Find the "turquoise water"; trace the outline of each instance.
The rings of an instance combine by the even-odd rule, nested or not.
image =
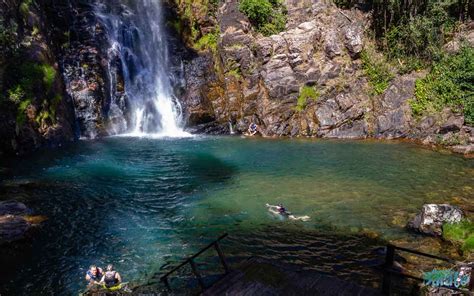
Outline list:
[[[0,188],[2,199],[14,198],[24,202],[38,214],[48,216],[48,220],[34,230],[26,241],[14,246],[3,247],[0,286],[1,295],[58,294],[76,294],[84,288],[83,274],[90,264],[104,265],[112,261],[127,281],[144,282],[164,264],[172,264],[193,253],[213,239],[226,232],[232,234],[224,245],[232,260],[252,255],[260,255],[327,272],[343,273],[369,257],[371,250],[383,240],[400,240],[421,242],[420,237],[407,233],[403,227],[409,217],[416,213],[424,202],[472,203],[474,194],[474,161],[451,155],[438,153],[409,144],[390,142],[244,139],[236,137],[201,137],[181,139],[156,139],[116,137],[95,141],[83,141],[58,150],[42,152],[31,158],[3,160],[2,182]],[[265,203],[276,204],[282,202],[296,215],[308,215],[312,219],[308,222],[281,221],[267,212]],[[379,242],[368,239],[362,233],[377,233],[380,237]]]

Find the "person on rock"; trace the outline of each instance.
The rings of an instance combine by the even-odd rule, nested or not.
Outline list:
[[[104,274],[100,282],[100,283],[105,285],[106,288],[111,288],[119,285],[122,281],[121,277],[119,273],[115,271],[112,264],[107,265],[107,270]]]
[[[89,285],[98,285],[101,280],[103,276],[103,271],[101,268],[94,265],[91,265],[89,269],[86,274],[85,278],[89,283]]]
[[[248,130],[248,134],[251,136],[253,136],[258,132],[258,128],[257,124],[253,123],[252,122],[249,126]]]

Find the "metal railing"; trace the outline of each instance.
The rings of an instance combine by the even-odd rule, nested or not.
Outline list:
[[[398,271],[393,269],[393,266],[395,258],[395,251],[398,250],[414,254],[420,256],[447,262],[454,264],[458,263],[457,261],[447,258],[425,253],[418,251],[396,246],[389,244],[387,247],[385,262],[383,266],[383,276],[382,291],[384,295],[390,295],[390,290],[392,274],[401,277],[413,279],[419,281],[424,282],[424,279],[405,273]],[[469,286],[468,287],[469,291],[474,291],[474,266],[471,270]],[[456,288],[452,287],[449,288],[455,290],[461,290]]]
[[[196,258],[203,253],[209,249],[213,247],[217,253],[219,257],[221,265],[223,266],[226,274],[230,273],[230,269],[225,260],[225,257],[219,245],[219,241],[227,237],[229,235],[226,233],[208,245],[192,256],[187,259],[179,265],[175,267],[160,278],[160,281],[164,283],[165,287],[171,292],[172,290],[168,278],[171,274],[188,264],[191,266],[191,269],[201,288],[201,291],[203,291],[207,288],[201,275],[194,260]]]

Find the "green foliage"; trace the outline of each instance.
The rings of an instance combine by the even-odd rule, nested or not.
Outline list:
[[[247,16],[251,22],[258,32],[262,33],[264,36],[268,36],[279,33],[285,29],[286,21],[286,17],[287,11],[283,4],[278,0],[241,0],[239,4],[239,10]]]
[[[474,251],[474,224],[468,220],[462,220],[461,222],[452,224],[448,223],[443,225],[443,238],[460,244],[463,251],[470,252]]]
[[[271,3],[267,0],[242,0],[239,4],[239,10],[245,14],[251,21],[260,26],[268,22],[272,13],[273,7]]]
[[[218,41],[219,37],[219,30],[216,30],[216,31],[206,34],[203,36],[196,42],[194,47],[199,50],[203,50],[207,49],[216,52],[217,50]]]
[[[25,96],[25,93],[21,85],[16,85],[15,87],[9,90],[8,91],[8,97],[10,101],[16,104],[19,104],[24,96]]]
[[[16,37],[18,27],[16,23],[12,21],[8,22],[4,20],[2,15],[0,13],[0,53],[4,55],[5,57],[6,51],[11,51],[17,46]]]
[[[383,57],[377,57],[376,53],[370,49],[364,49],[361,54],[361,58],[362,60],[364,73],[368,77],[369,83],[372,89],[372,95],[380,95],[385,91],[393,77],[393,75],[390,71],[388,63],[384,59]]]
[[[240,79],[242,74],[240,67],[240,64],[237,63],[237,61],[231,58],[228,58],[225,63],[226,74],[224,75],[228,76],[232,76],[238,79]]]
[[[474,18],[474,1],[468,0],[425,0],[421,1],[383,0],[334,0],[337,6],[349,9],[355,5],[363,5],[372,12],[372,29],[379,46],[387,55],[390,61],[397,62],[400,66],[399,70],[401,74],[427,67],[434,61],[438,61],[442,56],[442,46],[451,39],[460,22],[466,21]]]
[[[235,68],[237,69],[232,69],[227,71],[226,74],[226,75],[235,77],[236,79],[240,79],[241,77],[241,73],[240,68]]]
[[[294,109],[299,112],[304,110],[307,104],[307,100],[311,99],[315,101],[319,99],[320,93],[313,87],[305,85],[300,89],[300,93],[298,98],[297,101],[297,105]]]
[[[274,15],[273,14],[271,22],[265,24],[258,30],[265,36],[270,36],[276,34],[285,30],[286,24],[286,15],[281,13],[278,13]]]
[[[47,91],[51,90],[51,89],[56,77],[56,70],[52,66],[45,64],[41,65],[40,64],[41,70],[43,73],[43,81],[46,87]]]
[[[169,26],[175,30],[178,34],[182,34],[183,30],[183,25],[181,21],[182,20],[177,19],[175,20],[171,20],[167,22],[168,26]]]
[[[444,108],[449,107],[455,112],[464,112],[466,124],[474,124],[474,49],[470,47],[463,47],[459,53],[454,55],[446,55],[438,62],[434,64],[429,74],[424,78],[416,81],[415,90],[415,98],[409,102],[414,115],[419,116],[440,111]]]
[[[22,63],[18,61],[13,64],[19,64],[21,65],[14,68],[14,72],[11,72],[9,78],[11,86],[7,91],[9,101],[16,105],[17,105],[17,122],[20,126],[25,123],[26,117],[25,112],[28,106],[39,99],[37,94],[42,94],[43,98],[46,98],[43,103],[42,108],[36,120],[40,122],[44,119],[51,119],[53,122],[56,112],[56,108],[61,100],[61,96],[57,95],[52,98],[50,103],[47,99],[49,95],[57,75],[56,70],[52,66],[45,64],[32,63],[30,62],[21,64]]]
[[[22,126],[26,120],[26,110],[31,103],[31,101],[30,99],[26,99],[26,100],[20,102],[20,105],[19,103],[16,119],[16,121],[19,126]]]
[[[415,58],[425,61],[438,60],[441,54],[441,47],[450,33],[455,29],[455,20],[450,17],[447,10],[443,8],[442,4],[435,5],[431,4],[424,14],[418,15],[410,19],[402,19],[399,24],[388,27],[385,36],[385,40],[386,50],[390,58],[405,59],[406,57]]]
[[[30,6],[33,4],[33,0],[24,0],[20,5],[19,9],[22,15],[25,17],[29,14],[30,10]]]

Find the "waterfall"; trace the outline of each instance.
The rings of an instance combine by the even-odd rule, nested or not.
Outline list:
[[[108,39],[108,64],[106,69],[110,87],[109,134],[123,134],[138,136],[151,135],[155,136],[180,137],[189,135],[182,130],[181,124],[181,105],[173,93],[172,80],[172,74],[169,70],[169,56],[163,17],[160,0],[140,0],[136,1],[122,0],[98,0],[95,4],[95,13],[105,29]],[[115,87],[122,82],[127,105],[124,109],[123,102],[116,95]],[[120,70],[123,81],[118,81],[116,72]]]

